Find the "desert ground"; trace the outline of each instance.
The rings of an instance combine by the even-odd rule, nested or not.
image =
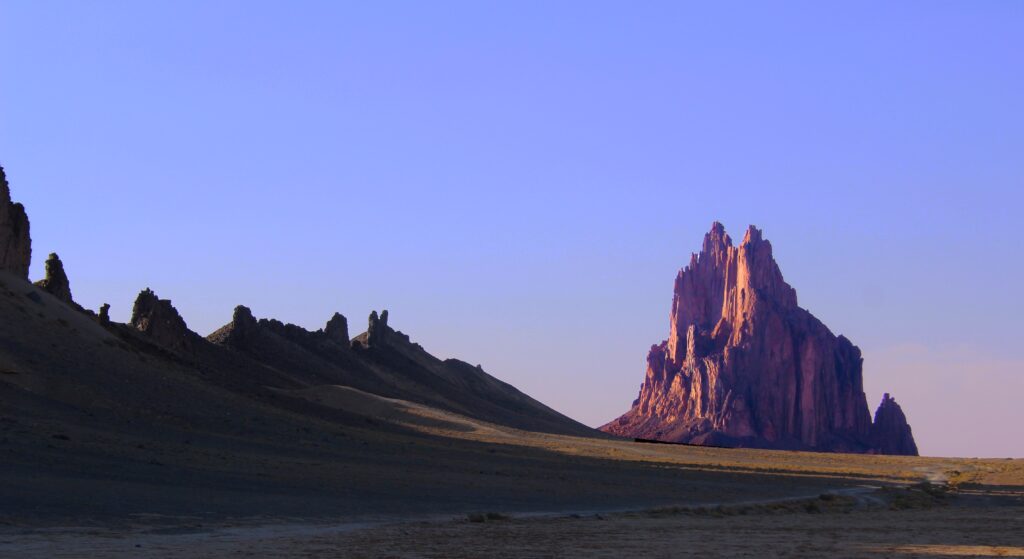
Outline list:
[[[1024,460],[908,457],[731,449],[633,442],[590,430],[468,366],[439,361],[408,341],[359,352],[296,344],[267,332],[252,352],[216,346],[183,329],[171,333],[190,350],[171,351],[123,324],[106,325],[16,278],[0,275],[0,341],[0,557],[182,557],[279,556],[283,557],[676,556],[695,553],[713,556],[1011,556],[1024,553]],[[408,397],[388,397],[342,383],[365,378],[331,368],[315,351],[349,364],[358,374],[388,380]]]
[[[314,455],[292,461],[252,451],[243,457],[270,479],[288,468],[308,468],[309,483],[288,488],[261,481],[259,490],[183,487],[178,482],[129,487],[122,482],[75,479],[72,475],[36,477],[24,471],[21,486],[44,499],[54,490],[88,499],[93,491],[122,492],[180,506],[146,510],[143,500],[115,504],[106,515],[84,502],[65,516],[11,514],[9,507],[0,527],[0,555],[16,557],[258,557],[572,557],[671,557],[695,554],[710,556],[793,557],[1024,557],[1024,460],[872,456],[708,448],[526,432],[478,421],[413,403],[382,398],[341,386],[302,395],[371,416],[402,431],[363,433],[378,443],[378,453],[360,456],[365,468],[355,462]],[[237,455],[210,453],[209,464],[192,464],[197,470],[213,470],[218,459],[241,469]],[[196,512],[196,502],[209,504],[209,512]],[[6,497],[17,494],[7,477]]]

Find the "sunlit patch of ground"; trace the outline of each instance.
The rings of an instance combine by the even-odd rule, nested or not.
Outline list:
[[[1024,547],[986,546],[929,545],[901,545],[874,550],[880,553],[917,556],[973,557],[1024,557]]]

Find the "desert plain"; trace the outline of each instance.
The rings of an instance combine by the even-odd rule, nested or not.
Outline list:
[[[310,443],[308,451],[283,453],[278,448],[180,453],[154,445],[154,463],[138,466],[192,474],[183,486],[180,474],[168,483],[78,479],[73,475],[35,475],[25,463],[17,483],[4,483],[0,552],[11,557],[250,557],[267,556],[290,557],[673,557],[691,555],[770,557],[1024,557],[1024,464],[1023,460],[908,457],[711,448],[529,432],[483,422],[404,401],[383,398],[338,386],[306,397],[360,412],[378,424],[373,430],[347,430],[358,453]],[[252,477],[213,487],[205,481],[226,477],[225,470],[248,470]],[[45,509],[47,499],[61,504],[61,516]],[[34,501],[38,516],[24,515]],[[391,426],[386,436],[378,425]]]

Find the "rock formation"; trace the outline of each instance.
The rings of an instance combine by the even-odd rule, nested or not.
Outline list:
[[[798,305],[795,290],[785,282],[772,254],[772,247],[757,228],[750,226],[740,246],[735,247],[721,224],[716,222],[705,236],[702,249],[676,277],[668,339],[652,347],[648,355],[646,377],[630,412],[600,428],[607,432],[625,436],[701,444],[859,452],[886,451],[894,447],[907,448],[904,443],[875,440],[862,383],[862,359],[859,349],[843,336],[834,336],[824,324]],[[885,433],[885,437],[902,437],[901,433]]]
[[[8,184],[4,170],[0,166],[0,270],[5,270],[27,279],[31,257],[31,244],[28,218],[24,208],[20,203],[12,203]]]
[[[109,311],[110,307],[109,303],[104,303],[100,307],[98,315],[98,320],[100,324],[107,327],[110,323]]]
[[[231,322],[207,336],[207,340],[217,344],[235,347],[240,347],[249,343],[260,343],[260,332],[270,332],[282,338],[310,348],[321,346],[327,344],[334,350],[340,349],[347,350],[349,345],[347,319],[339,313],[335,313],[322,330],[309,331],[299,326],[274,319],[256,319],[249,308],[240,305],[235,308]]]
[[[56,253],[51,253],[45,263],[45,278],[34,284],[58,298],[68,303],[73,303],[73,300],[69,281],[61,261]]]
[[[323,331],[329,340],[333,341],[347,347],[349,346],[350,342],[347,319],[337,311],[327,323]]]
[[[236,345],[241,343],[252,336],[253,332],[257,329],[258,323],[251,311],[247,306],[239,305],[234,308],[231,322],[211,334],[208,338],[216,343],[221,343],[227,345]]]
[[[184,320],[173,306],[170,300],[159,299],[153,291],[147,288],[139,294],[134,304],[130,324],[158,344],[171,350],[188,353],[192,351],[197,335],[189,330]]]
[[[365,339],[367,347],[376,347],[386,345],[388,340],[390,330],[387,323],[388,319],[388,310],[383,310],[379,317],[376,311],[372,311],[368,320],[368,326]]]
[[[911,429],[901,408],[887,392],[876,411],[871,431],[871,439],[877,452],[884,454],[917,456],[918,450]]]

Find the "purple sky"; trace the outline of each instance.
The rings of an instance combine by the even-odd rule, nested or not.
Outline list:
[[[90,308],[109,301],[114,319],[126,320],[136,293],[147,286],[174,302],[192,328],[204,334],[227,322],[235,305],[314,329],[341,310],[357,330],[371,309],[390,308],[393,324],[439,356],[468,360],[586,424],[597,425],[625,412],[640,386],[647,349],[667,336],[672,280],[716,218],[737,238],[750,222],[762,227],[802,305],[862,348],[871,411],[885,390],[893,393],[908,415],[923,454],[1024,457],[1024,369],[1021,213],[1024,203],[1024,2],[890,2],[749,4],[548,2],[269,3],[245,2],[5,2],[0,3],[0,154],[16,198],[28,205],[34,241],[33,278],[40,277],[46,252],[57,251],[65,262],[77,300]]]

